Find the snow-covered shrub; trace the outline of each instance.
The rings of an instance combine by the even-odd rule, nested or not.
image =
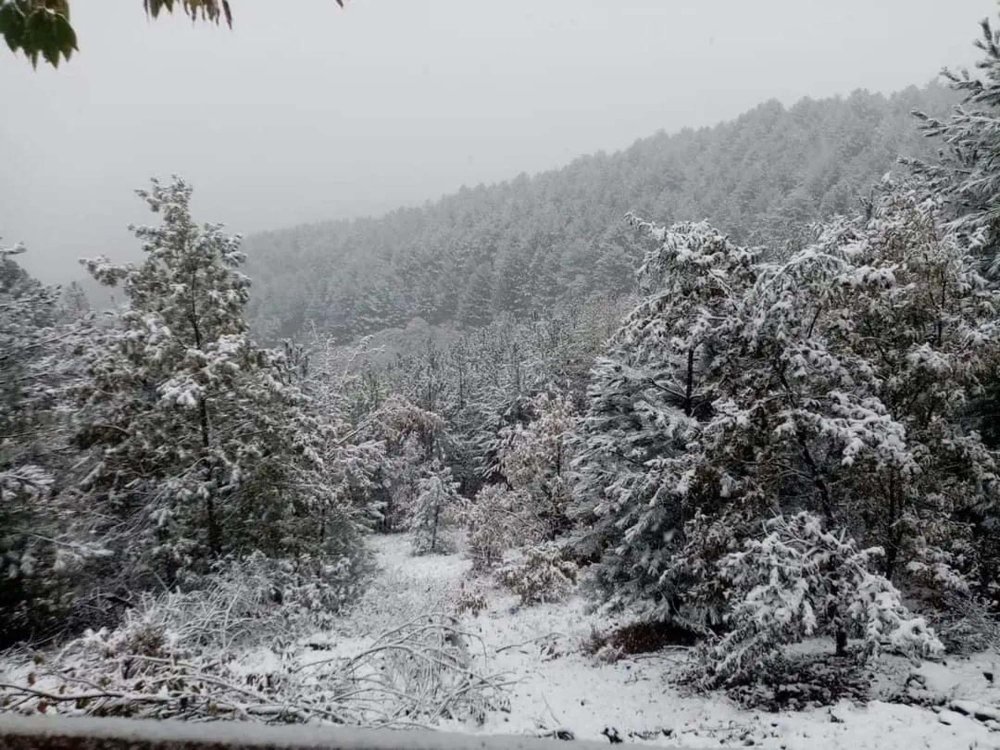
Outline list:
[[[385,445],[385,453],[380,473],[385,493],[380,527],[382,531],[395,531],[406,527],[415,510],[417,499],[421,491],[419,484],[421,478],[432,468],[435,457],[434,447],[445,428],[445,421],[439,415],[421,408],[399,394],[393,394],[386,399],[365,419],[362,434]]]
[[[939,654],[944,648],[922,618],[911,615],[901,601],[900,593],[886,578],[871,572],[872,560],[883,553],[879,548],[860,549],[844,532],[825,530],[821,519],[804,511],[790,518],[778,516],[767,523],[764,538],[747,540],[742,550],[725,556],[718,564],[718,575],[727,586],[733,601],[726,623],[731,630],[720,640],[700,647],[694,672],[699,683],[706,686],[729,685],[746,679],[762,666],[780,655],[784,646],[813,636],[828,635],[835,639],[837,654],[845,654],[849,637],[854,636],[862,640],[861,656],[868,657],[883,648],[915,656]]]
[[[432,709],[442,718],[481,725],[496,694],[496,687],[490,679],[481,677],[472,666],[470,648],[475,646],[475,637],[461,630],[456,619],[446,615],[428,614],[380,636],[371,650],[380,654],[374,663],[363,656],[361,661],[348,661],[345,666],[349,675],[367,679],[370,667],[376,666],[386,689],[398,695],[412,697],[422,704],[415,713],[416,717]]]
[[[486,592],[483,587],[473,580],[462,580],[458,593],[454,603],[455,612],[460,615],[466,613],[470,613],[474,616],[477,616],[488,607],[488,601]]]
[[[258,553],[242,560],[224,561],[216,566],[212,574],[205,577],[205,588],[191,592],[191,597],[196,600],[201,594],[216,592],[234,602],[239,602],[238,608],[251,617],[269,612],[277,614],[288,624],[301,623],[301,627],[315,627],[328,626],[333,618],[358,598],[372,572],[371,562],[360,541],[357,547],[352,545],[338,556],[330,555],[317,558],[277,559]]]
[[[955,654],[980,653],[984,651],[1000,651],[1000,616],[984,602],[968,596],[956,595],[945,600],[940,608],[933,613],[932,623],[940,639],[945,646],[948,653]]]
[[[318,561],[269,558],[259,553],[242,560],[227,560],[217,563],[210,574],[192,580],[190,589],[159,594],[144,593],[133,599],[118,626],[97,631],[96,640],[112,643],[131,642],[134,633],[159,633],[165,640],[183,647],[188,652],[224,653],[236,647],[289,642],[298,635],[322,627],[329,627],[342,608],[355,600],[370,571],[366,557],[347,557]]]
[[[487,570],[503,563],[504,554],[513,548],[539,541],[544,528],[533,511],[530,499],[526,494],[499,484],[484,486],[469,506],[465,515],[469,530],[467,553],[473,562],[473,569],[477,571]]]
[[[523,559],[506,565],[497,572],[499,581],[519,596],[522,605],[528,605],[559,601],[567,597],[575,588],[578,577],[578,568],[575,563],[564,558],[562,550],[559,545],[553,542],[546,542],[529,548],[525,551]]]
[[[583,645],[584,652],[594,656],[603,661],[615,661],[627,655],[652,653],[672,648],[686,649],[694,644],[698,638],[697,634],[671,623],[635,621],[606,630],[600,630],[592,627],[591,632]]]
[[[446,536],[446,530],[457,520],[463,501],[457,490],[457,483],[453,481],[450,469],[435,462],[430,469],[430,473],[420,479],[418,484],[419,492],[410,516],[408,527],[413,533],[413,551],[415,555],[431,554],[447,551],[450,547],[450,541]]]
[[[573,456],[570,437],[576,422],[575,410],[568,396],[543,392],[526,402],[525,409],[533,417],[526,425],[518,424],[501,429],[498,439],[498,461],[500,470],[512,488],[524,494],[530,499],[533,513],[546,538],[552,539],[566,532],[571,524],[567,515],[571,496],[569,473]]]
[[[729,685],[725,691],[726,695],[744,708],[769,711],[799,711],[820,706],[834,705],[845,700],[862,705],[871,698],[872,673],[860,659],[839,657],[829,653],[813,653],[811,648],[799,653],[785,653],[758,666],[750,680]]]
[[[264,645],[251,654],[219,653],[217,642],[207,648],[199,636],[219,632],[228,620],[239,628],[252,625],[243,612],[233,613],[210,602],[204,616],[177,631],[164,623],[172,617],[161,610],[172,603],[167,599],[128,616],[120,628],[91,632],[71,642],[49,659],[39,656],[25,682],[0,685],[0,711],[200,720],[225,718],[274,722],[321,722],[367,726],[409,726],[434,723],[443,720],[478,723],[501,698],[503,684],[496,676],[480,673],[469,652],[475,638],[459,629],[453,617],[430,613],[379,635],[355,654],[318,658],[313,651],[274,650]]]

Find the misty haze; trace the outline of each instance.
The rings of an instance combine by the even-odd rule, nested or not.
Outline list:
[[[310,746],[446,747],[487,740],[498,750],[526,741],[768,748],[1000,748],[1000,8],[994,0],[551,0],[515,3],[446,0],[0,0],[0,695],[0,747],[76,748],[74,737],[167,729],[177,743],[305,742],[305,735],[258,735],[261,724],[315,726]],[[183,735],[183,725],[114,724],[118,720],[213,722],[204,735]]]

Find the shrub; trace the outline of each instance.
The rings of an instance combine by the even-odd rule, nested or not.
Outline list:
[[[418,555],[446,552],[450,547],[450,542],[445,536],[444,532],[459,516],[463,499],[458,493],[456,484],[448,467],[443,467],[435,460],[427,475],[418,481],[419,493],[416,499],[408,528],[413,531],[413,554]]]
[[[559,544],[548,542],[528,549],[522,561],[504,566],[499,572],[499,580],[519,596],[522,605],[559,601],[567,597],[577,585],[578,569],[575,563],[564,559]]]
[[[779,516],[766,523],[764,538],[748,540],[743,550],[725,556],[718,565],[719,576],[732,593],[733,605],[725,621],[731,630],[720,640],[708,643],[698,650],[696,664],[689,677],[706,688],[735,684],[779,657],[784,645],[822,634],[834,636],[838,655],[846,653],[847,639],[852,635],[862,639],[861,658],[867,658],[884,646],[910,655],[938,654],[944,648],[922,617],[913,617],[902,604],[899,591],[885,577],[870,572],[870,561],[882,552],[877,548],[859,550],[854,540],[839,532],[824,530],[820,519],[806,512],[788,519]]]
[[[541,535],[541,527],[531,512],[530,499],[525,493],[510,489],[502,485],[488,485],[480,490],[467,513],[469,532],[467,553],[472,560],[474,570],[481,571],[493,568],[503,563],[504,554],[516,546],[528,544],[538,540]]]

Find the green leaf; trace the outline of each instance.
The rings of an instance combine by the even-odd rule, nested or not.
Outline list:
[[[15,52],[24,46],[25,26],[25,18],[23,14],[14,3],[6,3],[0,6],[0,32],[4,37],[7,44],[11,51]]]
[[[34,55],[32,64],[36,64],[38,54],[40,53],[51,62],[52,51],[57,46],[53,35],[50,20],[50,13],[42,8],[30,13],[26,19],[24,41],[22,45],[26,52]]]
[[[78,49],[77,42],[77,36],[67,17],[63,16],[57,16],[54,22],[54,36],[59,46],[60,50],[68,61],[72,52]]]
[[[43,7],[38,7],[28,15],[25,22],[25,29],[21,46],[32,61],[36,67],[39,54],[54,67],[58,67],[61,57],[68,59],[76,45],[76,36],[67,17],[54,10]]]

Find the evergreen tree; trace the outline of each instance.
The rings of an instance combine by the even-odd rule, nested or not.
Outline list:
[[[563,396],[543,392],[528,401],[527,409],[532,418],[526,425],[516,425],[504,428],[500,434],[499,468],[512,488],[527,495],[538,523],[549,540],[554,539],[569,530],[568,507],[570,500],[569,476],[572,459],[572,448],[568,441],[575,424],[575,411],[570,400]]]
[[[617,334],[612,356],[595,369],[590,408],[583,422],[578,510],[583,523],[577,550],[583,556],[598,556],[595,579],[605,600],[660,620],[680,616],[696,627],[718,620],[728,607],[726,590],[715,565],[774,512],[808,510],[820,515],[829,527],[847,529],[863,543],[883,547],[882,572],[891,581],[917,576],[921,585],[995,595],[996,551],[989,532],[998,511],[997,458],[969,423],[966,410],[996,370],[1000,347],[997,325],[1000,299],[979,273],[962,237],[942,227],[939,208],[922,185],[888,183],[882,187],[865,215],[831,222],[819,230],[819,240],[781,264],[763,264],[706,227],[656,231],[664,242],[642,268],[653,289]]]
[[[0,571],[0,647],[14,639],[40,635],[67,624],[78,585],[81,564],[105,552],[91,532],[90,515],[72,489],[64,486],[64,476],[74,461],[69,445],[64,393],[73,378],[72,345],[81,332],[77,327],[60,321],[59,289],[44,286],[32,278],[13,260],[24,248],[0,249]]]
[[[963,546],[965,520],[996,506],[996,457],[965,421],[966,405],[979,394],[1000,353],[996,326],[1000,297],[988,288],[961,238],[942,228],[938,208],[921,185],[883,185],[867,215],[833,222],[822,229],[818,241],[783,264],[765,269],[752,295],[739,368],[728,381],[705,445],[713,460],[726,462],[742,494],[777,499],[783,508],[808,508],[858,533],[863,542],[884,548],[884,574],[891,580],[924,558],[962,560],[963,572],[985,582],[980,564],[991,570],[995,563]]]
[[[610,352],[596,364],[588,394],[589,404],[579,433],[577,501],[574,512],[583,527],[573,547],[582,558],[599,557],[594,577],[602,597],[612,606],[637,608],[653,619],[683,618],[682,597],[690,582],[666,575],[684,542],[684,527],[699,507],[727,494],[729,478],[725,473],[716,477],[717,490],[703,490],[700,485],[710,483],[700,475],[709,469],[697,445],[705,421],[711,417],[722,379],[731,372],[730,359],[735,355],[745,296],[756,277],[755,256],[705,224],[681,224],[668,229],[639,223],[658,243],[647,255],[640,269],[640,286],[647,296],[628,316],[612,340]]]
[[[924,134],[940,143],[942,147],[937,161],[912,159],[906,161],[919,173],[929,178],[931,191],[944,195],[948,204],[952,228],[974,245],[983,255],[988,273],[996,278],[1000,272],[1000,160],[1000,31],[993,31],[989,20],[982,20],[981,36],[975,44],[984,53],[976,66],[982,74],[974,75],[966,70],[959,72],[945,70],[944,74],[953,89],[961,95],[962,103],[954,109],[949,117],[937,117],[918,112]]]
[[[153,212],[163,216],[160,226],[133,228],[147,257],[141,265],[114,266],[102,258],[85,262],[90,272],[102,283],[122,286],[130,306],[85,354],[88,381],[80,391],[82,411],[78,439],[93,455],[91,469],[82,484],[119,523],[120,542],[141,573],[158,574],[173,582],[184,572],[200,570],[225,553],[246,554],[257,549],[271,555],[321,554],[330,544],[351,552],[356,528],[352,509],[343,507],[326,465],[329,426],[319,421],[284,354],[259,348],[249,339],[244,314],[250,283],[237,269],[243,261],[238,238],[225,235],[219,225],[196,225],[189,212],[191,186],[177,179],[139,193]]]
[[[409,527],[413,534],[413,551],[415,555],[433,554],[443,551],[447,548],[447,541],[444,537],[445,529],[453,523],[463,499],[457,492],[457,483],[453,481],[450,470],[434,461],[426,475],[419,480],[419,489],[410,518]]]
[[[802,512],[790,518],[778,517],[767,521],[763,538],[748,540],[741,550],[731,553],[720,561],[719,573],[735,604],[726,619],[730,631],[717,642],[710,642],[700,647],[693,677],[703,686],[718,686],[751,679],[779,655],[783,647],[821,634],[834,637],[837,655],[845,655],[849,636],[863,640],[863,656],[870,656],[885,646],[920,657],[942,653],[943,647],[923,618],[912,616],[902,602],[902,595],[890,581],[872,571],[872,559],[881,555],[880,548],[858,549],[856,542],[844,534],[824,530],[821,518]]]

